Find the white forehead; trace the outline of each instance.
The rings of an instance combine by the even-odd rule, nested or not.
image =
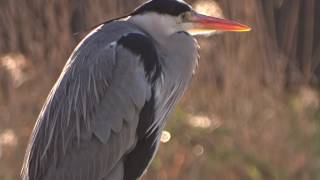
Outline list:
[[[177,17],[176,17],[169,15],[159,14],[154,12],[150,12],[148,13],[131,17],[129,21],[133,22],[148,32],[148,33],[153,34],[153,33],[167,35],[174,33],[176,30],[177,32]]]

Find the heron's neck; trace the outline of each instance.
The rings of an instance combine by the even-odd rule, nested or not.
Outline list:
[[[155,40],[159,43],[161,44],[165,44],[165,43],[170,36],[176,31],[175,28],[175,23],[173,17],[169,16],[159,15],[155,13],[149,13],[145,15],[136,15],[129,18],[128,21],[133,23],[145,31]]]

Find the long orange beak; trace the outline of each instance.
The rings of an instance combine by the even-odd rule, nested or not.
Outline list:
[[[198,13],[194,13],[192,16],[191,21],[194,25],[196,29],[204,31],[216,30],[221,31],[244,32],[251,31],[251,27],[239,23],[231,20],[224,19],[212,17],[204,15]]]

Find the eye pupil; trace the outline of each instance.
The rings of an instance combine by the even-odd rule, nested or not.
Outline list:
[[[182,14],[181,19],[182,17],[182,20],[186,19],[186,14]]]

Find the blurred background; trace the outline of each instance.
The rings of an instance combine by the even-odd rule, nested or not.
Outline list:
[[[254,30],[248,33],[220,33],[212,37],[199,37],[201,59],[197,73],[194,77],[192,85],[171,117],[163,136],[160,150],[145,176],[144,180],[267,180],[320,180],[320,33],[320,1],[314,0],[203,0],[188,0],[196,9],[211,15],[234,19],[252,26]],[[22,162],[29,136],[39,112],[49,91],[56,80],[72,50],[85,34],[75,34],[106,20],[128,13],[144,0],[0,0],[0,180],[18,180]]]

